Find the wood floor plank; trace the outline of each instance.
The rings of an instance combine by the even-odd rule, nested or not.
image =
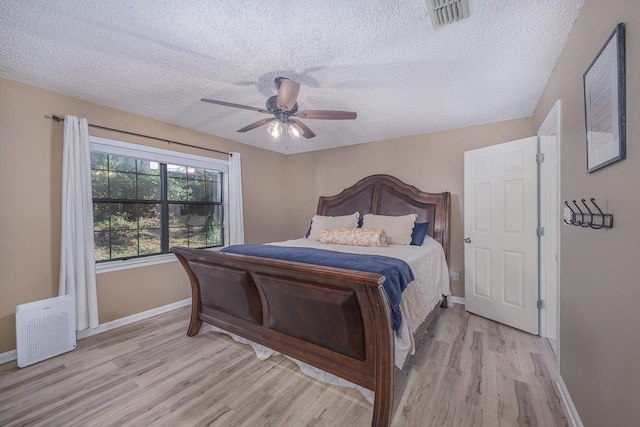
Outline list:
[[[158,411],[166,411],[165,406],[180,398],[182,392],[203,381],[216,384],[242,370],[246,362],[253,359],[250,354],[245,354],[240,357],[236,357],[228,364],[220,367],[216,370],[210,369],[204,369],[198,364],[189,364],[187,368],[181,371],[181,375],[175,375],[167,377],[159,384],[148,388],[147,399],[137,400],[106,421],[115,425],[121,425],[155,421],[155,417],[150,420],[148,413]]]
[[[477,406],[474,404],[465,404],[460,410],[456,411],[455,418],[450,425],[454,426],[458,426],[479,427],[483,426],[484,415],[484,411],[482,407]],[[493,424],[487,424],[487,426],[491,426]]]
[[[503,335],[501,325],[495,322],[489,322],[488,339],[488,350],[498,353],[505,354],[506,352],[506,344],[505,339]]]
[[[485,385],[485,398],[483,416],[484,421],[490,420],[493,422],[485,424],[487,425],[499,426],[499,400],[497,372],[497,361],[492,352],[483,352],[483,373]]]
[[[465,401],[469,404],[479,406],[484,403],[484,393],[486,386],[483,381],[483,365],[482,361],[483,355],[483,346],[482,342],[483,334],[474,330],[473,335],[473,342],[471,346],[471,350],[473,362],[472,363]]]
[[[538,426],[539,424],[532,406],[531,396],[530,396],[528,384],[514,379],[515,392],[518,404],[518,416],[517,420],[519,426]]]
[[[568,419],[565,415],[558,392],[554,384],[553,376],[550,372],[546,364],[542,355],[535,353],[530,353],[535,369],[534,374],[540,385],[538,396],[540,401],[545,402],[550,412],[552,423],[548,425],[560,426],[564,427],[569,425]]]
[[[449,368],[461,369],[460,362],[461,357],[462,349],[466,342],[467,333],[469,324],[469,319],[470,315],[465,312],[460,314],[461,321],[457,333],[452,345],[452,348],[448,364]]]
[[[307,408],[304,408],[304,402],[297,400],[294,404],[298,409],[293,408],[289,413],[289,417],[296,422],[285,425],[292,426],[308,425],[313,426],[346,425],[346,420],[350,419],[353,427],[371,425],[371,418],[373,415],[373,408],[364,398],[358,399],[359,404],[354,404],[353,400],[346,400],[344,397],[345,390],[341,390],[326,384],[320,392],[316,389],[314,394],[307,395],[309,404]],[[295,415],[294,411],[299,413],[299,415]]]
[[[2,378],[7,380],[0,388],[0,413],[6,411],[8,407],[13,406],[19,403],[19,399],[27,399],[30,392],[34,392],[44,387],[52,382],[51,378],[57,376],[66,371],[66,366],[59,364],[43,364],[34,366],[37,368],[46,368],[33,371],[38,373],[35,375],[20,375],[29,371],[27,370],[18,370],[6,371]]]
[[[437,385],[440,379],[440,373],[447,360],[450,348],[448,344],[437,341],[433,341],[429,347],[425,351],[428,355],[424,367],[417,376],[412,377],[406,389],[405,397],[401,402],[401,406],[397,409],[392,425],[405,426],[417,425],[425,419],[429,417],[432,403],[438,396],[438,390]]]
[[[100,403],[92,407],[80,406],[81,414],[71,420],[65,425],[69,427],[82,427],[90,425],[107,425],[106,420],[112,417],[114,413],[120,413],[135,402],[139,401],[146,398],[143,391],[133,383],[129,382],[131,389],[130,391],[122,391],[110,400],[105,399]]]
[[[257,413],[247,421],[255,425],[301,426],[311,422],[314,417],[312,407],[319,401],[325,400],[323,394],[326,390],[326,387],[322,387],[315,381],[297,381],[300,383],[306,383],[307,387],[303,390],[296,397],[288,400],[280,396],[274,397],[268,408],[263,413]],[[363,405],[364,410],[369,409],[369,405]]]
[[[511,327],[502,324],[494,323],[498,326],[505,343],[505,348],[507,352],[513,352],[517,350],[517,345],[515,337],[515,334],[520,334],[523,333]]]
[[[119,377],[107,382],[99,382],[100,386],[88,390],[82,389],[69,391],[65,390],[59,390],[56,396],[42,402],[42,407],[35,406],[13,416],[23,423],[29,425],[37,425],[41,423],[47,425],[64,425],[70,422],[80,415],[92,405],[105,399],[111,399],[122,393],[132,391],[136,388],[135,384],[128,383],[125,378]],[[59,424],[56,421],[61,420]]]
[[[164,421],[164,426],[171,425],[186,425],[190,426],[207,425],[214,425],[222,423],[226,417],[232,410],[221,401],[213,401],[208,397],[204,397],[194,401],[183,409],[172,414],[172,416]]]
[[[78,341],[77,350],[20,370],[14,362],[0,366],[0,425],[15,426],[61,425],[75,427],[92,425],[111,426],[308,426],[370,426],[373,407],[356,391],[322,383],[302,375],[296,364],[280,355],[264,361],[257,360],[251,348],[204,327],[198,336],[189,338],[185,334],[189,321],[189,308],[186,307]],[[392,422],[393,427],[464,426],[568,425],[555,387],[556,367],[553,353],[546,341],[466,312],[462,305],[443,310],[420,339],[420,345],[405,372],[406,385],[397,399],[398,407]]]
[[[501,426],[507,426],[516,425],[518,414],[518,403],[515,393],[515,381],[521,378],[519,367],[517,360],[517,355],[509,353],[505,355],[495,353],[491,353],[495,356],[496,364],[496,373],[497,395],[491,397],[495,399],[495,405],[497,412],[497,418]]]
[[[504,354],[496,353],[492,353],[492,356],[496,361],[498,365],[498,369],[503,376],[524,381],[524,376],[521,369],[519,350],[514,351]]]
[[[346,401],[337,394],[333,403],[327,407],[327,411],[324,412],[322,420],[324,425],[335,426],[364,427],[369,427],[371,424],[372,411],[368,410],[365,411],[361,406],[352,407],[348,401]]]
[[[445,342],[451,344],[454,342],[456,335],[457,330],[459,330],[459,317],[463,311],[458,307],[454,305],[451,310],[455,312],[458,316],[441,316],[437,321],[433,328],[434,339],[441,342]]]
[[[432,416],[425,419],[420,420],[424,425],[437,426],[443,426],[451,423],[456,416],[456,411],[463,410],[465,403],[463,398],[464,394],[462,390],[462,371],[446,367],[440,372],[440,380],[437,385],[438,395],[430,407],[430,412]]]

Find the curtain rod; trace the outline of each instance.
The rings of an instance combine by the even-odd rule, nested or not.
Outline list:
[[[93,124],[88,124],[89,127],[131,135],[164,142],[171,144],[179,145],[198,149],[227,155],[232,156],[232,153],[222,151],[193,145],[179,142],[156,137],[132,132],[122,130]],[[52,115],[51,119],[57,122],[64,122],[64,117],[57,115]]]

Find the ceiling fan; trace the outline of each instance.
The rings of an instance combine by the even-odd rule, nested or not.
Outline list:
[[[268,124],[267,130],[270,136],[275,139],[280,137],[285,129],[294,140],[302,136],[308,139],[316,136],[313,131],[298,119],[347,120],[355,120],[358,114],[354,112],[327,110],[299,110],[297,101],[300,85],[295,82],[284,77],[279,77],[274,80],[278,94],[267,98],[266,109],[262,109],[228,102],[203,98],[201,101],[230,107],[250,110],[273,115],[274,117],[261,120],[248,125],[238,130],[237,132],[246,132],[264,125]]]

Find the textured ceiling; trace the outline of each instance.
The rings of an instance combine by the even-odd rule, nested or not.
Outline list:
[[[0,0],[0,76],[85,100],[260,147],[289,154],[444,130],[531,116],[584,0],[469,0],[471,17],[433,31],[423,0],[383,0],[269,1],[225,0],[210,1],[158,0],[111,0],[89,1],[65,0]],[[242,134],[235,130],[266,117],[261,113],[202,103],[203,97],[264,108],[266,98],[277,93],[272,80],[280,75],[300,83],[299,109],[326,109],[356,111],[359,117],[353,121],[302,120],[317,134],[317,138],[274,142],[268,138],[265,126]]]

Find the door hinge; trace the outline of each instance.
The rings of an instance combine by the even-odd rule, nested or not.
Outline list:
[[[544,300],[537,300],[537,308],[540,309],[544,309],[546,308],[546,304]]]
[[[536,234],[538,237],[543,236],[544,236],[544,231],[545,233],[544,227],[540,227],[542,226],[536,228]]]
[[[536,162],[539,164],[543,163],[545,159],[545,157],[543,153],[537,153],[536,156]]]

